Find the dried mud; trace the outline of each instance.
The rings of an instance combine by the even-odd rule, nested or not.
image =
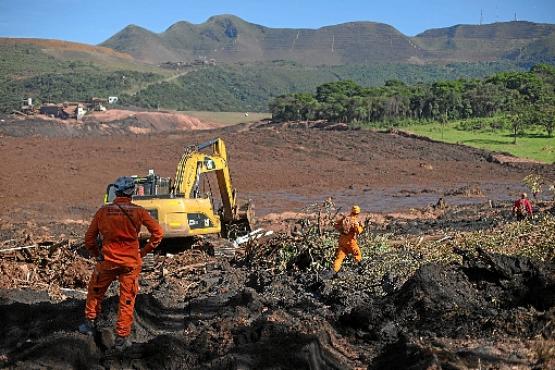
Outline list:
[[[524,190],[521,179],[531,172],[538,172],[549,178],[555,178],[555,166],[523,163],[507,165],[489,161],[492,153],[463,146],[431,142],[389,133],[293,128],[281,125],[262,123],[199,131],[188,131],[142,135],[98,135],[93,132],[84,137],[56,136],[2,137],[0,141],[0,172],[8,174],[0,189],[0,200],[4,206],[0,211],[0,218],[22,221],[29,220],[88,220],[100,203],[107,184],[122,174],[142,174],[152,169],[165,176],[174,176],[175,168],[185,145],[201,142],[219,136],[226,142],[233,179],[240,198],[253,200],[258,214],[301,210],[304,206],[331,197],[344,209],[355,202],[368,212],[389,212],[424,207],[437,202],[438,198],[445,197],[448,204],[486,203],[489,199],[508,202]],[[205,184],[205,191],[217,192],[214,184]],[[480,196],[465,192],[463,187],[472,187]],[[17,125],[34,127],[37,123],[22,121]]]

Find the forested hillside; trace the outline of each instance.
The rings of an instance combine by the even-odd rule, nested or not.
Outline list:
[[[382,85],[386,80],[395,79],[408,83],[425,82],[463,77],[482,77],[497,71],[508,70],[519,70],[523,67],[511,62],[457,63],[445,65],[381,64],[330,66],[311,67],[292,62],[280,61],[265,63],[246,63],[216,66],[196,66],[174,71],[135,62],[124,54],[116,53],[110,49],[89,47],[79,44],[63,43],[63,49],[55,48],[56,42],[35,40],[8,40],[4,43],[0,42],[0,111],[9,112],[20,107],[22,99],[32,97],[36,103],[86,100],[92,97],[120,96],[120,104],[152,109],[161,108],[188,110],[233,111],[267,111],[269,102],[277,96],[294,92],[310,92],[323,83],[349,79],[365,86]],[[105,50],[111,53],[106,55]]]
[[[156,67],[138,63],[129,55],[116,52],[112,49],[54,40],[18,39],[0,39],[0,112],[10,112],[19,108],[23,99],[32,98],[36,104],[50,101],[55,102],[81,100],[87,100],[94,96],[103,97],[131,92],[163,78],[168,72]]]
[[[509,70],[521,70],[521,67],[513,63],[461,63],[446,65],[427,65],[423,66],[404,64],[379,64],[309,67],[290,62],[276,62],[272,63],[233,65],[201,68],[170,82],[152,85],[133,96],[127,96],[124,103],[151,108],[162,107],[183,110],[267,111],[269,102],[275,97],[294,92],[307,92],[314,91],[316,87],[327,82],[350,80],[367,87],[381,85],[388,80],[395,79],[407,83],[428,82],[465,77],[484,77],[498,71]]]

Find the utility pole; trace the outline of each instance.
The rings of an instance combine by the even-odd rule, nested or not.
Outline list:
[[[480,20],[480,25],[484,24],[483,23],[483,9],[481,9]]]

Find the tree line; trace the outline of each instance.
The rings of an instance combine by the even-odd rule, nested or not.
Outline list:
[[[397,80],[389,80],[381,87],[363,87],[350,80],[327,83],[318,86],[315,93],[298,93],[283,95],[276,98],[268,105],[275,121],[309,120],[326,120],[332,122],[355,123],[379,123],[403,120],[431,120],[443,122],[450,120],[470,118],[489,117],[499,113],[506,114],[516,134],[522,127],[528,124],[542,125],[551,137],[554,131],[555,77],[555,67],[547,64],[534,65],[528,72],[501,72],[484,79],[461,79],[409,85]]]

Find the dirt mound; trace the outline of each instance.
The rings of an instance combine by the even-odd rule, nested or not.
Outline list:
[[[459,364],[453,368],[463,368],[471,365],[460,349],[455,352],[438,349],[438,344],[430,346],[430,339],[437,342],[438,338],[464,339],[469,338],[488,338],[500,343],[509,338],[542,338],[553,341],[555,332],[550,328],[555,318],[555,298],[553,292],[555,285],[555,265],[534,261],[525,258],[490,254],[480,250],[476,256],[465,255],[462,264],[455,264],[447,267],[437,264],[426,264],[415,273],[400,289],[389,295],[357,306],[340,318],[342,324],[355,330],[358,335],[385,346],[375,362],[373,368],[380,368],[390,360],[393,368],[421,368],[420,366],[406,367],[412,364],[421,364],[426,368],[435,364],[443,366]],[[511,364],[510,359],[491,356],[491,352],[486,356],[484,352],[480,357],[483,364],[488,362]],[[523,364],[522,358],[514,364]],[[423,342],[421,338],[430,338]]]
[[[271,122],[263,122],[255,126],[260,127],[268,128],[295,129],[315,129],[327,131],[357,131],[361,129],[358,127],[352,127],[347,124],[343,123],[336,123],[325,121],[303,121],[281,122],[277,123],[269,121]]]
[[[552,265],[544,266],[540,263],[521,258],[489,254],[482,251],[479,256],[465,259],[462,266],[457,265],[446,268],[444,266],[431,264],[423,267],[392,297],[397,316],[411,326],[416,323],[418,329],[424,322],[429,323],[426,328],[439,336],[482,335],[495,327],[497,333],[504,332],[509,335],[517,332],[532,336],[537,334],[543,320],[538,315],[534,314],[536,310],[548,310],[555,305],[554,295],[548,290],[553,289],[555,282],[554,278],[555,269]],[[500,328],[491,324],[496,321],[501,322],[513,322],[514,327]],[[530,310],[531,316],[517,320],[521,309]]]
[[[492,154],[492,155],[488,160],[498,163],[504,164],[525,163],[543,163],[541,162],[536,160],[524,158],[515,157],[515,156],[508,154],[502,154],[498,153],[496,154]]]
[[[136,112],[124,110],[110,110],[103,112],[94,112],[89,114],[84,117],[83,122],[88,123],[108,123],[120,121],[134,120],[137,125],[128,129],[134,134],[162,132],[167,131],[198,130],[203,130],[217,127],[213,123],[202,121],[200,119],[185,114],[174,112]]]
[[[0,124],[0,135],[18,137],[36,136],[45,137],[72,137],[118,135],[138,135],[168,132],[179,132],[197,130],[206,130],[217,126],[213,123],[202,121],[195,117],[175,112],[137,112],[122,110],[110,110],[103,112],[94,112],[85,116],[82,121],[54,119],[37,115],[31,118],[23,119],[16,117]]]

